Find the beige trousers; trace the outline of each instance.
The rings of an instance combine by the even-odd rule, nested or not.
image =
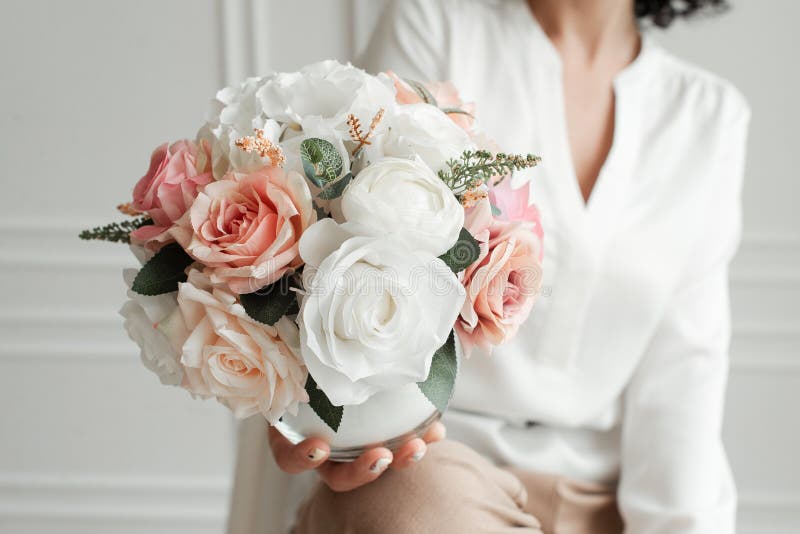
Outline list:
[[[617,508],[613,489],[601,485],[581,483],[561,477],[499,468],[465,445],[450,440],[430,445],[425,459],[418,464],[403,470],[389,470],[376,481],[350,492],[336,494],[322,484],[316,487],[300,510],[293,534],[401,534],[434,533],[438,534],[489,533],[572,534],[621,534],[623,527]]]

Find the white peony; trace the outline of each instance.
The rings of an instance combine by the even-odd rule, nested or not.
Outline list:
[[[364,168],[352,181],[343,194],[341,208],[345,219],[371,229],[374,233],[395,234],[412,250],[424,250],[435,256],[441,255],[454,245],[464,224],[464,210],[452,192],[432,170],[419,159],[385,158]]]
[[[246,136],[253,136],[255,128],[264,130],[265,137],[277,144],[282,132],[282,126],[265,115],[255,93],[269,78],[254,78],[246,80],[238,85],[224,88],[218,91],[211,105],[206,124],[198,132],[198,140],[208,142],[211,148],[212,168],[214,177],[218,179],[231,169],[246,173],[256,170],[269,162],[268,158],[262,158],[255,152],[245,152],[235,145],[236,140]]]
[[[163,384],[172,385],[180,385],[183,377],[183,369],[180,363],[180,347],[188,335],[179,312],[175,294],[171,293],[154,296],[145,296],[128,290],[129,300],[124,304],[119,312],[124,318],[124,327],[130,337],[140,348],[141,359],[146,368],[155,373]],[[126,269],[123,273],[126,283],[130,288],[137,273],[136,269]]]
[[[332,59],[305,66],[301,71],[275,74],[257,90],[257,97],[261,109],[267,117],[281,122],[299,124],[305,132],[324,131],[336,131],[339,137],[348,138],[347,115],[354,114],[368,127],[371,119],[380,108],[388,109],[394,106],[395,95],[393,82],[384,74],[373,76],[349,64],[342,64]]]
[[[434,106],[422,103],[395,107],[394,112],[386,116],[383,132],[365,151],[365,157],[373,162],[383,157],[411,157],[418,156],[432,169],[436,172],[447,168],[446,162],[451,159],[457,159],[466,150],[474,146],[468,135],[443,112]]]
[[[298,317],[303,357],[310,374],[334,405],[360,404],[377,392],[427,379],[434,352],[446,342],[465,297],[464,289],[450,269],[432,254],[420,251],[414,252],[392,236],[378,237],[359,235],[353,223],[340,224],[325,218],[307,229],[300,241],[300,253],[306,265],[303,275],[305,292]]]

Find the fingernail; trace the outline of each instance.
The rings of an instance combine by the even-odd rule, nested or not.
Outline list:
[[[423,450],[419,450],[416,452],[411,456],[411,460],[415,462],[419,462],[424,457],[426,453],[426,449],[421,449]]]
[[[369,470],[373,473],[377,474],[382,472],[391,464],[392,460],[388,458],[384,457],[377,460],[370,466]]]
[[[314,448],[310,450],[307,456],[309,460],[313,462],[317,462],[323,459],[327,455],[326,451],[319,448]]]

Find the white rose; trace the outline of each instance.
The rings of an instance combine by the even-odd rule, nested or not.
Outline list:
[[[396,234],[412,249],[424,250],[437,257],[450,249],[457,240],[464,223],[464,210],[450,189],[420,159],[384,158],[364,168],[351,182],[343,194],[341,208],[345,219],[369,228],[376,233]]]
[[[336,129],[340,137],[347,137],[347,116],[352,113],[359,117],[364,125],[369,125],[371,119],[380,108],[387,109],[394,106],[395,95],[393,82],[385,75],[373,76],[349,64],[342,64],[331,59],[307,66],[296,72],[276,74],[258,89],[257,96],[261,108],[267,117],[282,122],[301,124],[304,131],[319,129]]]
[[[183,345],[181,361],[185,374],[183,386],[192,393],[205,397],[212,396],[231,409],[236,417],[243,418],[261,412],[270,423],[275,424],[285,412],[296,413],[298,403],[309,400],[304,388],[307,375],[300,357],[298,325],[284,316],[273,326],[261,324],[249,317],[235,296],[224,288],[212,286],[206,274],[190,269],[188,281],[179,285],[177,300],[187,328],[191,333]]]
[[[426,252],[413,252],[400,241],[389,236],[371,237],[354,233],[352,222],[340,225],[330,219],[324,219],[307,229],[300,241],[300,253],[306,264],[303,275],[305,292],[298,317],[303,356],[310,374],[334,405],[360,404],[376,392],[426,380],[434,353],[446,341],[465,297],[465,291],[454,274],[441,260]]]
[[[124,327],[130,337],[140,348],[141,359],[146,368],[155,373],[163,384],[172,385],[179,385],[183,377],[183,369],[180,363],[180,347],[188,336],[180,314],[174,293],[152,296],[145,296],[128,290],[129,299],[118,312],[124,317]],[[130,288],[137,273],[136,269],[126,269],[123,273],[126,283]]]
[[[473,146],[469,136],[439,109],[431,105],[421,103],[408,105],[398,106],[392,114],[387,114],[384,132],[365,152],[365,157],[375,162],[383,156],[400,157],[411,157],[418,156],[432,169],[436,172],[447,168],[446,162],[451,159],[457,159],[466,150]]]

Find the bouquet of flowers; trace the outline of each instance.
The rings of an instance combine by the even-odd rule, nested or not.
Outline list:
[[[426,84],[401,79],[390,72],[373,76],[348,64],[326,61],[292,72],[251,79],[218,92],[207,119],[195,139],[160,145],[152,154],[149,170],[134,187],[132,201],[118,207],[132,219],[82,232],[81,238],[127,242],[143,266],[124,272],[129,298],[121,310],[129,337],[139,345],[143,363],[166,384],[177,385],[202,398],[216,398],[241,419],[258,413],[296,439],[286,422],[315,419],[322,429],[306,425],[301,433],[320,432],[334,438],[348,416],[344,408],[366,404],[371,398],[411,388],[424,398],[429,414],[443,412],[452,394],[459,352],[468,355],[476,346],[487,352],[513,335],[531,309],[541,281],[542,232],[536,208],[529,203],[528,186],[513,190],[507,177],[515,170],[536,166],[538,157],[489,152],[491,144],[475,129],[472,106],[463,104],[450,83]],[[304,409],[313,416],[296,419]]]

